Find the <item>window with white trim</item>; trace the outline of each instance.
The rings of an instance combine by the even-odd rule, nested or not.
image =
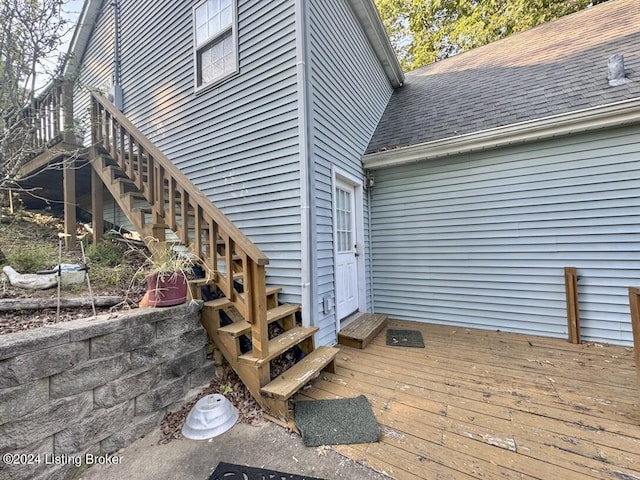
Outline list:
[[[236,21],[236,0],[206,0],[194,7],[193,14],[194,21],[195,55],[195,85],[197,89],[209,86],[237,72],[238,68]]]

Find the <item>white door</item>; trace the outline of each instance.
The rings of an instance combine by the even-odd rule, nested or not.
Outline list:
[[[358,292],[358,273],[356,228],[354,187],[337,180],[334,195],[334,233],[336,281],[336,310],[339,321],[357,310],[359,305]]]

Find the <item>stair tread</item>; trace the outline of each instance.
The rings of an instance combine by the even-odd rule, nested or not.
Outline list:
[[[120,195],[124,197],[129,196],[134,197],[134,198],[142,200],[146,200],[146,198],[143,193],[142,193],[138,191],[132,191],[128,192],[125,192]]]
[[[307,338],[310,337],[318,331],[319,327],[296,327],[269,341],[268,346],[268,354],[266,358],[261,359],[256,356],[253,350],[238,357],[239,360],[250,364],[262,365],[283,353],[293,346],[297,345]]]
[[[294,313],[299,310],[299,306],[287,304],[284,304],[267,311],[267,323],[269,324],[286,316]],[[243,320],[220,328],[217,332],[228,334],[237,337],[250,333],[251,329],[251,324]]]
[[[205,302],[204,303],[203,308],[213,309],[216,310],[228,307],[232,305],[231,301],[225,297],[224,297],[222,298],[221,298]]]
[[[312,379],[337,356],[340,350],[333,347],[322,346],[317,348],[292,367],[265,386],[261,388],[261,393],[268,397],[285,400],[289,398],[299,390],[303,386]]]
[[[267,286],[266,289],[266,294],[267,296],[282,292],[282,287],[280,286]]]
[[[349,324],[338,333],[338,342],[343,345],[361,349],[366,347],[382,330],[386,324],[388,316],[381,314],[375,314],[367,313],[359,316],[356,320]]]

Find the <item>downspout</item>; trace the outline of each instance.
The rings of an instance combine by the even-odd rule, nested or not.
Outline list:
[[[120,111],[122,111],[123,105],[120,72],[120,36],[119,13],[119,9],[118,0],[113,0],[112,2],[114,22],[114,68],[111,91],[109,92],[110,100]]]
[[[371,214],[372,208],[372,189],[374,185],[374,177],[372,176],[370,171],[366,171],[365,182],[366,186],[368,207],[367,211],[368,229],[369,257],[369,273],[368,277],[369,293],[369,298],[371,313],[375,312],[373,288],[374,284],[373,277],[373,253],[372,230],[372,218]]]
[[[313,303],[313,284],[312,280],[313,264],[311,256],[311,249],[314,227],[311,222],[312,192],[312,169],[310,163],[310,150],[308,130],[310,124],[307,97],[308,90],[307,77],[307,26],[305,4],[305,0],[295,0],[296,52],[297,94],[298,114],[300,173],[301,225],[301,276],[302,318],[303,326],[315,325],[315,311],[312,307]]]

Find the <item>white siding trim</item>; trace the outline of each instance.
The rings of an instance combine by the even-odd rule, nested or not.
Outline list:
[[[384,70],[391,85],[396,88],[402,86],[404,79],[404,74],[392,46],[373,0],[347,0],[369,41],[372,48]]]
[[[298,133],[300,174],[301,256],[301,296],[302,322],[303,326],[310,326],[315,324],[315,311],[312,307],[312,301],[314,289],[312,282],[312,270],[311,245],[313,240],[311,231],[310,182],[309,176],[311,167],[308,143],[309,114],[307,80],[307,37],[305,0],[295,0],[296,43],[297,106],[298,110]]]

